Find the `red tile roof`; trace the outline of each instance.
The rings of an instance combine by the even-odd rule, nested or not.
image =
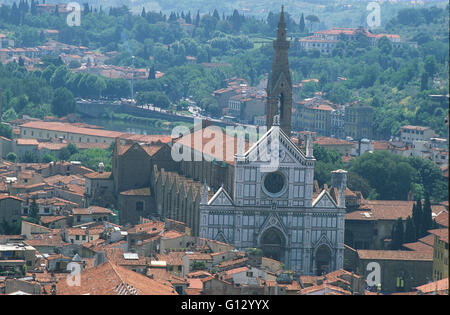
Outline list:
[[[56,294],[59,295],[122,295],[177,295],[172,285],[167,282],[153,279],[129,270],[123,267],[117,266],[110,262],[105,263],[85,270],[80,274],[82,285],[78,286],[70,285],[64,280],[58,282],[56,286]]]
[[[433,261],[433,254],[413,251],[393,250],[357,250],[357,253],[360,259],[368,260],[372,259],[377,260],[402,260],[423,261]]]
[[[447,291],[448,294],[449,284],[449,279],[448,277],[444,279],[443,279],[433,282],[425,284],[421,286],[416,287],[417,290],[423,293],[432,293],[436,291]]]
[[[428,232],[438,237],[439,239],[440,240],[448,244],[449,242],[449,232],[448,228],[443,228],[441,229],[437,229],[429,230]]]

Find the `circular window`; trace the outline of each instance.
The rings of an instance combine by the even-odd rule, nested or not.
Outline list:
[[[285,180],[283,175],[278,172],[273,172],[275,173],[271,173],[267,174],[264,180],[264,188],[271,194],[278,194],[282,191],[285,186]]]

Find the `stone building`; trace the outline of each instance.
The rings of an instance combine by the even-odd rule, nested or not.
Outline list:
[[[240,249],[251,247],[261,248],[266,256],[282,261],[287,267],[308,274],[318,274],[343,268],[346,172],[341,170],[332,173],[333,186],[313,195],[314,158],[311,138],[307,141],[305,153],[290,139],[291,128],[292,90],[287,51],[290,43],[286,40],[286,26],[282,9],[278,30],[278,36],[274,43],[275,55],[272,69],[267,85],[267,128],[259,139],[246,138],[224,132],[218,127],[205,122],[167,143],[153,143],[149,145],[116,141],[113,156],[113,164],[111,177],[118,202],[120,224],[131,223],[136,224],[140,217],[151,217],[168,218],[186,223],[192,235],[227,243]]]
[[[343,267],[346,172],[341,170],[332,173],[332,190],[325,189],[313,198],[314,159],[311,139],[307,141],[306,152],[301,151],[290,139],[292,96],[287,54],[286,27],[282,10],[278,27],[278,37],[274,42],[275,54],[272,72],[268,83],[267,124],[268,130],[259,140],[243,153],[234,156],[234,174],[232,190],[222,187],[210,198],[206,184],[202,188],[200,206],[200,237],[215,239],[232,244],[239,249],[254,247],[261,248],[265,256],[280,260],[289,268],[307,274],[320,274]],[[268,160],[264,160],[261,152],[268,152],[272,152]]]

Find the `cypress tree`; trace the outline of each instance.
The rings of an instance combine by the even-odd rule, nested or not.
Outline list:
[[[391,249],[394,250],[399,250],[404,242],[403,240],[404,232],[402,220],[401,218],[398,218],[392,229],[392,234]]]
[[[302,13],[299,24],[300,31],[303,32],[304,32],[305,28],[305,22],[303,13]]]
[[[39,224],[40,219],[39,208],[36,201],[36,196],[34,196],[30,206],[29,217],[31,217],[36,224]]]
[[[404,238],[404,242],[407,243],[411,243],[416,241],[417,240],[416,235],[416,231],[413,220],[412,219],[410,216],[408,216],[406,222],[405,233]]]
[[[428,234],[428,229],[429,231],[432,227],[433,220],[432,217],[432,210],[428,192],[425,192],[425,198],[422,213],[422,218],[421,233],[421,237],[422,237]]]
[[[420,198],[413,207],[413,214],[412,212],[413,217],[412,217],[416,232],[416,239],[420,238],[421,236],[422,215],[422,204]]]
[[[220,18],[220,17],[218,12],[215,8],[213,12],[213,17],[217,19],[219,22]]]
[[[195,26],[198,26],[200,21],[200,16],[199,11],[198,9],[197,13],[194,23]]]

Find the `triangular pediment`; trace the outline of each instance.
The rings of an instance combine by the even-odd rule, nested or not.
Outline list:
[[[245,152],[243,156],[236,158],[239,160],[250,162],[259,162],[263,164],[276,164],[276,162],[287,163],[294,163],[304,165],[306,165],[307,161],[312,159],[306,158],[305,154],[290,139],[279,126],[272,126],[264,135]]]
[[[230,196],[222,186],[214,195],[214,196],[209,200],[208,205],[219,206],[232,206],[234,205],[231,197]]]
[[[260,231],[259,235],[262,235],[264,231],[265,231],[270,228],[274,227],[278,229],[284,233],[285,235],[289,235],[288,234],[287,230],[281,219],[277,213],[271,213],[266,219],[261,227],[259,233]]]
[[[336,204],[336,203],[328,192],[325,188],[313,202],[312,206],[316,208],[338,208],[338,206]]]
[[[215,237],[214,240],[220,242],[229,244],[227,243],[229,243],[223,232],[223,231],[220,230]]]

